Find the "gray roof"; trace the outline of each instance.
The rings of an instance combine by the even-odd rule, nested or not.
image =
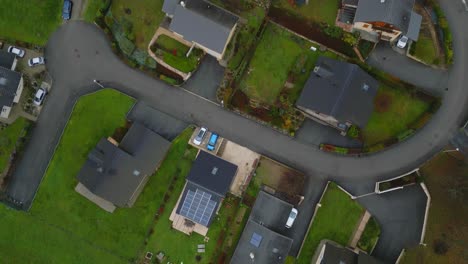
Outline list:
[[[383,3],[379,0],[359,0],[357,10],[355,15],[354,22],[383,22],[391,24],[400,30],[405,36],[409,33],[408,37],[414,40],[417,40],[417,36],[415,32],[419,32],[420,25],[421,23],[420,16],[413,12],[413,8],[416,0],[385,0]]]
[[[162,11],[169,15],[173,16],[177,5],[179,4],[180,0],[164,0],[162,8]]]
[[[119,147],[115,146],[106,139],[102,138],[94,149],[88,154],[88,158],[77,176],[78,181],[87,187],[93,193],[109,201],[118,206],[124,207],[129,203],[138,187],[145,178],[153,173],[158,165],[163,159],[170,146],[169,142],[157,134],[148,129],[139,123],[134,123],[122,140]]]
[[[320,264],[379,264],[382,263],[373,257],[361,252],[357,253],[347,248],[337,245],[333,243],[325,242],[323,245],[325,246],[325,250]]]
[[[19,73],[0,66],[0,109],[4,106],[11,106],[13,103],[14,98],[20,82],[21,80],[21,74]]]
[[[299,98],[296,104],[297,106],[332,116],[341,122],[349,121],[362,128],[366,125],[373,110],[374,105],[373,101],[378,89],[379,83],[372,77],[357,65],[324,57],[319,57],[314,70],[307,81]]]
[[[279,264],[284,262],[291,248],[293,240],[275,232],[256,222],[251,219],[249,219],[240,238],[237,246],[230,263],[233,264],[241,264],[252,263],[251,254],[253,254],[256,264]]]
[[[186,180],[205,188],[212,192],[224,197],[229,190],[231,184],[237,172],[238,167],[236,165],[222,159],[214,155],[212,155],[204,151],[200,151],[196,159],[193,163],[190,171]]]
[[[11,69],[14,63],[16,57],[14,54],[6,52],[2,50],[0,50],[0,67],[3,67],[7,69]]]
[[[286,202],[274,196],[263,191],[260,191],[257,196],[256,200],[251,213],[250,218],[272,230],[279,233],[283,233],[287,230],[285,226],[293,205]]]
[[[227,43],[230,33],[232,29],[238,21],[238,17],[208,2],[201,0],[185,0],[185,7],[179,4],[176,5],[171,23],[169,29],[183,36],[184,39],[198,43],[210,49],[219,53],[222,53]]]

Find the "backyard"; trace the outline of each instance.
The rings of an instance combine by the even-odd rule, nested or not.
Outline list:
[[[468,167],[467,163],[463,161],[463,156],[457,152],[448,152],[439,154],[423,166],[420,171],[431,196],[431,204],[429,212],[424,242],[426,246],[419,246],[407,250],[403,259],[400,263],[405,264],[428,263],[466,263],[467,255],[466,246],[468,243],[468,230],[466,227],[466,219],[468,219],[468,207],[466,202],[467,196],[466,192],[468,188]]]
[[[423,98],[417,96],[402,88],[392,88],[386,85],[380,85],[376,98],[374,100],[374,110],[367,125],[362,131],[363,140],[366,146],[370,146],[390,140],[407,131],[431,108],[431,102]]]
[[[60,24],[61,20],[61,16],[62,0],[0,0],[0,37],[10,41],[21,41],[39,45],[43,45],[46,43],[49,36]],[[21,19],[17,18],[19,14],[21,14]]]
[[[0,176],[4,172],[9,162],[11,155],[15,149],[18,145],[19,138],[24,137],[27,128],[30,124],[30,122],[24,118],[20,117],[13,124],[9,125],[2,129],[0,127]]]
[[[155,43],[151,46],[151,50],[159,57],[165,62],[171,66],[185,73],[191,72],[195,70],[199,64],[201,59],[204,55],[203,51],[197,48],[193,48],[188,58],[186,55],[190,49],[190,47],[166,35],[160,35],[157,39]]]
[[[307,264],[311,263],[311,261],[317,247],[322,239],[326,239],[334,241],[344,246],[348,244],[351,237],[364,211],[364,209],[357,202],[353,200],[334,183],[330,182],[324,195],[320,202],[321,206],[318,210],[304,242],[303,247],[296,263]]]
[[[410,54],[428,64],[433,64],[438,65],[441,61],[439,57],[437,55],[436,48],[430,35],[424,34],[422,31],[417,42],[413,42],[410,49]]]
[[[162,8],[163,0],[141,0],[137,1],[117,0],[112,0],[111,11],[114,18],[123,24],[127,23],[131,25],[131,31],[134,37],[133,42],[135,43],[136,47],[142,50],[146,50],[148,45],[156,30],[165,15],[161,10]]]
[[[291,4],[291,1],[287,0],[274,0],[273,3],[274,6],[284,9],[295,15],[305,18],[310,21],[318,22],[322,22],[326,23],[330,25],[334,25],[338,10],[341,0],[309,0],[309,4],[306,4],[299,6],[295,4]]]

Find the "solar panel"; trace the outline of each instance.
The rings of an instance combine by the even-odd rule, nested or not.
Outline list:
[[[196,191],[188,190],[180,211],[180,215],[186,217],[195,222],[203,225],[208,226],[211,217],[216,207],[217,202],[211,200],[212,195],[203,191],[196,189]]]
[[[254,232],[252,235],[250,242],[252,245],[258,248],[259,247],[261,242],[263,238],[262,236]]]

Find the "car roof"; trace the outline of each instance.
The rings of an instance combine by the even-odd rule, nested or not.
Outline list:
[[[46,92],[44,90],[40,88],[40,89],[37,90],[36,95],[36,96],[40,96]]]

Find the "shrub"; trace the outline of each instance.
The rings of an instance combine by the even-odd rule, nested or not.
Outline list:
[[[327,25],[328,26],[325,26],[323,30],[325,34],[329,35],[330,37],[340,39],[342,37],[343,33],[343,29],[339,27]]]
[[[347,136],[353,138],[358,138],[360,134],[360,129],[356,125],[352,125],[348,130],[347,132]]]
[[[446,242],[441,239],[438,239],[434,241],[433,248],[434,252],[439,255],[445,255],[448,251],[449,248]]]

